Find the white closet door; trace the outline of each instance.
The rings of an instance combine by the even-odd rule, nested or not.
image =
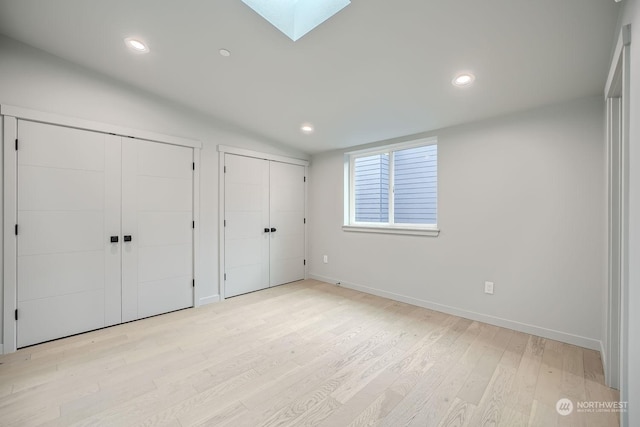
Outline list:
[[[17,325],[17,346],[20,347],[98,328],[120,322],[120,249],[118,243],[110,243],[110,236],[119,236],[120,220],[119,210],[120,194],[119,170],[120,160],[120,139],[109,135],[19,120],[18,183],[17,291],[18,320]]]
[[[192,226],[193,214],[193,173],[192,168],[193,152],[191,148],[155,143],[133,139],[123,139],[122,154],[123,183],[122,226],[123,244],[122,273],[122,308],[123,322],[193,306],[193,256],[192,252],[193,232]]]
[[[270,287],[299,280],[304,279],[304,232],[305,208],[304,204],[305,196],[305,181],[304,167],[296,165],[277,162],[270,162],[270,225],[276,231],[270,233]]]
[[[269,162],[259,159],[227,154],[225,154],[225,223],[224,232],[225,264],[225,298],[269,287],[269,233],[264,231],[270,227],[269,220]]]

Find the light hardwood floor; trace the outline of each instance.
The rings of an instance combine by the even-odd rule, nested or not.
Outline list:
[[[618,414],[574,412],[566,418],[557,414],[555,404],[562,396],[576,401],[618,401],[618,392],[603,385],[602,363],[597,352],[309,280],[253,293],[196,309],[185,310],[38,345],[0,357],[0,426],[28,426],[32,425],[177,426],[205,425],[216,426],[433,426],[618,426]]]

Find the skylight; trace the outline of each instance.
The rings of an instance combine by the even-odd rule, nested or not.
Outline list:
[[[351,0],[241,0],[295,42],[297,40],[327,20],[349,4]]]

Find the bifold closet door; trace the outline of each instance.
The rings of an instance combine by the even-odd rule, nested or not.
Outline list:
[[[114,324],[121,322],[120,266],[120,246],[116,243],[111,243],[110,236],[119,236],[120,224],[120,138],[104,134],[19,120],[18,125],[19,149],[17,153],[18,170],[17,303],[19,318],[17,325],[17,346],[21,347]]]
[[[225,297],[230,297],[270,287],[269,285],[269,163],[265,160],[229,154],[225,154],[225,225],[224,229],[225,249]]]
[[[192,168],[193,152],[191,148],[124,138],[122,148],[122,233],[123,237],[122,248],[122,321],[129,321],[193,306],[193,256],[192,252],[193,232],[193,172]]]

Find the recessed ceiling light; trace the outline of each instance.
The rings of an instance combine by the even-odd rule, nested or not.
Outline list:
[[[314,132],[314,128],[312,124],[308,123],[303,123],[300,128],[301,132],[305,134],[310,134]]]
[[[473,74],[469,73],[461,73],[456,76],[452,81],[452,85],[459,87],[465,87],[469,86],[475,81],[475,77]]]
[[[229,50],[225,49],[220,49],[219,52],[220,55],[224,57],[228,57],[232,54],[231,53]]]
[[[145,53],[149,52],[149,49],[144,42],[143,42],[138,39],[130,37],[125,39],[125,44],[131,49],[136,52],[141,53]]]

